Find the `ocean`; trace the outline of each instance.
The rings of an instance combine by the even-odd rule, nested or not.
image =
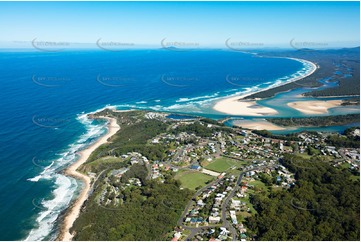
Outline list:
[[[0,51],[1,118],[0,123],[0,218],[0,240],[50,240],[55,238],[59,224],[59,216],[75,197],[82,184],[61,174],[62,170],[77,159],[77,152],[86,147],[107,131],[105,122],[89,120],[85,114],[107,107],[112,107],[123,110],[139,109],[172,112],[184,114],[199,114],[207,117],[220,118],[228,116],[216,112],[211,108],[215,101],[226,96],[251,92],[279,84],[306,72],[308,67],[296,60],[278,58],[260,57],[250,54],[226,50],[177,51],[170,49],[154,50],[105,51],[99,50],[72,50],[56,52],[50,52],[34,50]],[[278,105],[270,101],[269,105]],[[285,111],[285,116],[290,114]]]

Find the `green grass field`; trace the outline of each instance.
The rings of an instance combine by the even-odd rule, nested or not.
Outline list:
[[[250,185],[254,185],[255,188],[257,189],[257,188],[264,191],[268,191],[268,187],[261,181],[260,180],[257,180],[253,181],[247,183]]]
[[[180,173],[175,176],[175,179],[179,180],[181,182],[181,186],[184,188],[188,188],[192,190],[195,190],[198,186],[202,186],[202,187],[206,185],[206,182],[210,181],[215,179],[215,178],[209,175],[204,174],[200,172],[195,171],[189,172],[185,171]]]
[[[229,169],[234,166],[237,167],[237,168],[247,164],[247,162],[240,161],[224,157],[219,157],[212,162],[208,164],[205,168],[214,171],[219,172],[223,172]]]
[[[309,159],[308,160],[312,157],[306,153],[297,153],[296,155],[301,158],[305,159]]]

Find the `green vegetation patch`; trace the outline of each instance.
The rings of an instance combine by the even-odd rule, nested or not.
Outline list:
[[[106,169],[110,170],[111,169],[118,169],[122,167],[126,166],[126,162],[122,159],[121,158],[106,156],[108,157],[104,157],[94,160],[94,161],[83,164],[79,169],[81,172],[85,173],[89,172],[98,173]]]

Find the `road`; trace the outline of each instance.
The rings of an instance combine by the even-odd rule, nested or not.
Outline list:
[[[205,229],[209,228],[218,227],[215,225],[205,226],[193,227],[189,226],[185,226],[183,225],[183,221],[189,210],[192,205],[194,199],[200,195],[201,193],[207,189],[220,181],[222,179],[218,179],[208,184],[204,187],[199,190],[194,194],[192,198],[187,205],[177,223],[178,226],[182,226],[182,228],[186,229],[192,232],[190,234],[186,239],[187,240],[191,240],[201,229]]]
[[[227,205],[228,205],[230,200],[233,198],[235,193],[238,189],[241,183],[243,175],[247,172],[256,170],[269,167],[271,166],[259,166],[261,167],[257,167],[243,171],[239,176],[234,187],[222,204],[222,222],[223,220],[222,226],[227,228],[230,232],[232,237],[232,241],[235,241],[237,237],[237,231],[227,219],[226,213],[227,211]]]
[[[235,241],[237,236],[237,233],[234,227],[230,223],[227,219],[226,215],[227,209],[227,205],[228,205],[230,200],[233,198],[234,194],[238,189],[239,185],[241,182],[243,175],[246,172],[242,172],[238,178],[236,184],[232,190],[226,198],[222,204],[222,210],[221,215],[222,213],[222,219],[223,223],[222,226],[228,228],[232,236],[232,241]]]
[[[226,213],[227,211],[227,204],[228,206],[230,200],[233,198],[235,193],[238,189],[242,181],[242,179],[245,173],[251,171],[268,167],[270,166],[260,166],[262,167],[257,167],[243,171],[239,176],[234,187],[230,193],[228,195],[222,204],[222,208],[221,212],[222,220],[223,221],[222,226],[227,228],[230,231],[231,235],[233,241],[237,240],[237,231],[227,219]],[[188,226],[184,226],[182,227],[191,231],[191,234],[187,237],[187,241],[193,238],[199,231],[199,230],[204,229],[210,228],[219,227],[219,225],[211,225],[207,226],[193,227]],[[192,201],[188,203],[188,204],[181,217],[178,221],[178,226],[182,226],[184,218],[192,204]],[[209,184],[205,187],[201,189],[195,194],[193,198],[197,197],[198,196],[206,189],[218,182],[219,182],[220,179],[218,179],[213,182]]]
[[[243,176],[247,172],[256,170],[269,167],[271,166],[261,166],[259,167],[254,167],[254,168],[243,171],[239,176],[234,187],[230,193],[228,195],[222,204],[221,214],[223,223],[222,222],[222,226],[227,228],[230,232],[232,237],[232,239],[234,242],[237,238],[237,231],[227,219],[226,213],[227,211],[227,204],[228,206],[230,200],[233,198],[235,193],[238,189],[242,181]],[[208,184],[204,187],[197,191],[187,205],[179,219],[177,223],[178,226],[182,226],[183,228],[188,230],[192,233],[186,238],[186,240],[190,240],[202,229],[206,229],[210,228],[219,227],[219,225],[212,225],[195,227],[191,226],[185,226],[183,225],[183,221],[184,219],[191,207],[194,199],[204,192],[205,190],[219,182],[222,179],[218,179]]]
[[[207,189],[220,181],[222,179],[217,179],[208,184],[204,187],[200,189],[194,194],[192,198],[187,205],[182,214],[177,223],[178,226],[183,226],[183,221],[189,210],[192,205],[194,199],[200,195],[201,193]]]

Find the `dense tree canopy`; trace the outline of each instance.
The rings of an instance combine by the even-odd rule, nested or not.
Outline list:
[[[268,118],[267,120],[275,124],[282,126],[299,126],[303,127],[310,126],[330,126],[343,125],[353,123],[359,123],[360,121],[360,115],[358,114],[348,114],[346,115],[326,116],[318,117],[314,117],[292,118]]]
[[[191,197],[192,193],[188,189],[180,190],[177,182],[170,177],[165,183],[158,183],[154,181],[147,181],[146,185],[140,188],[128,190],[123,195],[125,201],[122,205],[109,207],[100,206],[96,201],[97,192],[92,194],[86,203],[80,216],[74,224],[72,231],[77,231],[74,240],[92,241],[105,240],[168,240],[167,233],[171,231],[176,224],[185,206]]]
[[[252,202],[258,214],[247,219],[247,225],[251,230],[250,234],[254,236],[258,240],[359,240],[360,226],[360,202],[359,204],[360,192],[359,181],[355,181],[351,180],[352,173],[346,169],[335,168],[329,164],[316,159],[306,163],[296,159],[294,155],[288,155],[280,162],[292,172],[294,172],[297,180],[296,184],[288,190],[276,191],[271,192],[268,196],[256,195],[252,197]]]

